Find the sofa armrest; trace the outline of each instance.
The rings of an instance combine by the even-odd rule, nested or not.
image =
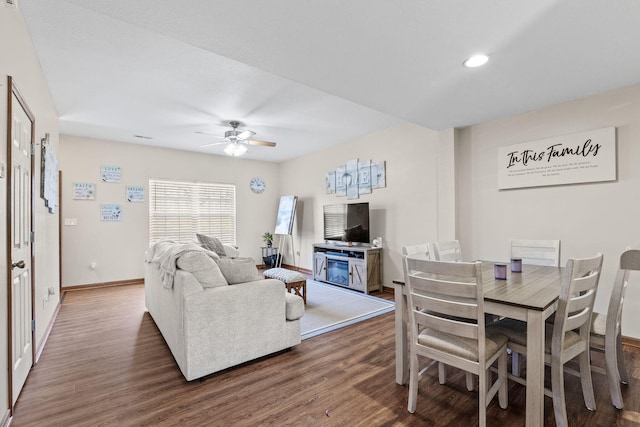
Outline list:
[[[304,300],[299,296],[289,293],[285,293],[286,305],[286,319],[290,321],[300,319],[304,314]]]

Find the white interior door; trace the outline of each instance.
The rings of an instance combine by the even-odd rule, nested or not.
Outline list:
[[[32,322],[33,316],[32,304],[31,211],[31,157],[32,121],[18,98],[13,92],[11,111],[11,190],[10,223],[11,261],[11,325],[12,343],[11,347],[12,379],[12,405],[15,403],[33,364]]]

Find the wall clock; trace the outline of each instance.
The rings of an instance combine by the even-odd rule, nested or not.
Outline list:
[[[266,185],[263,179],[258,177],[255,177],[251,179],[250,183],[250,187],[253,192],[257,194],[264,192]]]

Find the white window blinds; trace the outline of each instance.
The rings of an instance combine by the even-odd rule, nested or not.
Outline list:
[[[192,182],[149,179],[149,185],[150,245],[165,238],[179,242],[190,242],[196,240],[196,233],[217,237],[225,244],[236,245],[236,230],[235,185],[198,182]]]

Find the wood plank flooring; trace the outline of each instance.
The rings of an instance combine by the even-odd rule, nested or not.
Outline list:
[[[447,385],[438,385],[436,371],[422,379],[416,414],[406,412],[408,387],[395,384],[393,312],[304,341],[293,349],[190,382],[185,381],[153,321],[144,308],[143,286],[131,285],[67,292],[51,334],[39,362],[33,369],[15,408],[12,426],[257,426],[261,425],[294,426],[440,426],[477,425],[478,393],[466,391],[464,374],[451,370]],[[640,350],[629,347],[626,355],[632,383],[622,388],[626,410],[618,411],[611,405],[606,377],[593,374],[598,409],[591,413],[584,405],[578,377],[566,376],[567,411],[571,426],[640,426]],[[495,401],[488,407],[488,426],[524,426],[525,389],[517,384],[510,384],[509,408],[503,411]],[[551,399],[545,398],[545,425],[555,426]],[[385,292],[381,295],[392,300],[392,294]]]

